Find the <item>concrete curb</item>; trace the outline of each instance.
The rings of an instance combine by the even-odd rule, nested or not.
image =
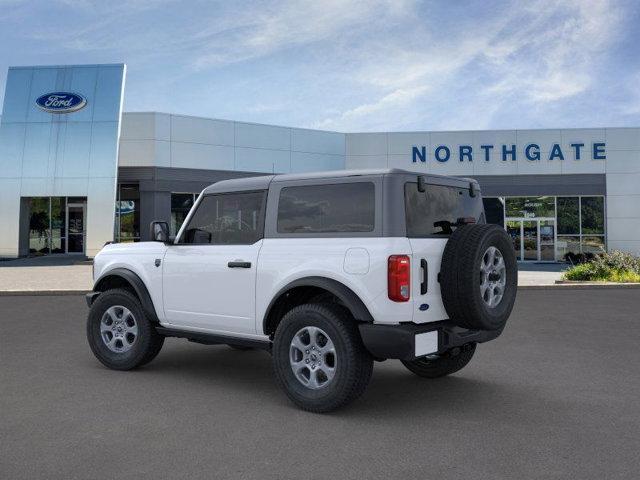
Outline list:
[[[90,292],[90,290],[14,290],[16,291],[9,290],[0,291],[0,296],[60,296],[83,295]]]

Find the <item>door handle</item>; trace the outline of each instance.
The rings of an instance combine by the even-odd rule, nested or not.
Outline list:
[[[231,261],[229,262],[228,263],[228,267],[231,268],[251,268],[251,262],[241,261]]]
[[[420,294],[423,295],[427,293],[428,289],[428,264],[426,260],[427,259],[421,259],[420,264],[423,271],[423,275],[420,287]]]

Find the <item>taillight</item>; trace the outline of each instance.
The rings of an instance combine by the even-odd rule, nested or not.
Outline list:
[[[388,258],[388,296],[390,300],[397,302],[405,302],[409,300],[410,296],[410,258],[406,255],[393,255]]]

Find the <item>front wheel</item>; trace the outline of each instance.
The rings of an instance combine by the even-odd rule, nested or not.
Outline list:
[[[160,351],[164,342],[164,337],[157,333],[154,327],[147,317],[138,299],[129,291],[122,289],[113,289],[100,294],[91,307],[87,321],[87,337],[91,350],[99,361],[109,368],[117,370],[128,370],[147,364],[156,357]]]
[[[409,361],[402,361],[403,365],[410,371],[419,376],[426,378],[437,378],[452,374],[464,368],[471,360],[475,352],[476,344],[470,344],[446,353],[435,358],[424,357]]]
[[[306,304],[294,308],[286,314],[278,326],[273,343],[273,362],[276,378],[290,399],[301,409],[318,413],[331,411],[352,402],[362,394],[368,385],[372,372],[373,360],[362,343],[356,323],[347,310],[339,306],[330,304]]]

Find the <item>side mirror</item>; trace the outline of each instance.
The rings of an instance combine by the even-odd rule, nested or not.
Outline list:
[[[163,221],[152,221],[150,225],[150,236],[152,241],[162,242],[166,243],[170,241],[169,234],[169,226],[167,222]]]

